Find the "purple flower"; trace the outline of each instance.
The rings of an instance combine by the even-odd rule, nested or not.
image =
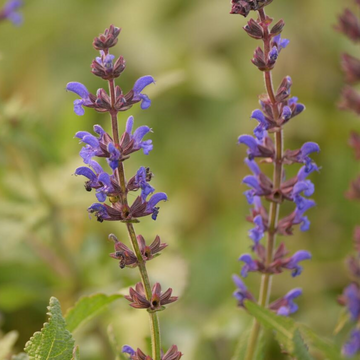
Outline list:
[[[9,19],[14,25],[18,26],[22,24],[23,20],[22,16],[19,12],[15,11],[22,6],[23,2],[20,0],[9,0],[0,11],[0,20],[3,19]]]
[[[77,115],[81,116],[84,115],[85,111],[82,106],[87,106],[92,105],[92,103],[89,97],[90,94],[86,87],[82,84],[77,82],[69,82],[66,87],[66,89],[79,95],[81,98],[74,101],[74,111]]]
[[[313,163],[311,167],[312,168],[308,170],[306,167],[306,166],[301,167],[297,175],[297,178],[298,182],[303,181],[305,180],[307,176],[308,176],[314,171],[319,171],[319,169],[315,163]]]
[[[89,213],[90,214],[95,214],[95,217],[96,215],[98,221],[101,222],[105,220],[110,219],[110,217],[105,206],[101,204],[97,203],[95,203],[91,205],[87,210]]]
[[[252,187],[252,189],[245,192],[244,193],[246,197],[248,202],[250,205],[253,204],[253,199],[255,195],[258,196],[263,195],[263,191],[260,185],[260,183],[256,176],[250,175],[244,177],[243,182],[244,183],[250,187]]]
[[[148,126],[141,126],[135,130],[133,134],[132,133],[134,122],[134,117],[130,116],[127,121],[126,126],[126,131],[134,142],[133,146],[134,150],[138,150],[142,148],[145,155],[148,155],[151,150],[153,149],[152,140],[148,140],[142,141],[143,137],[148,133],[152,131],[151,130]]]
[[[298,288],[296,288],[287,293],[284,297],[276,301],[272,304],[270,306],[271,309],[276,310],[277,314],[283,316],[288,316],[298,310],[298,306],[294,301],[295,298],[299,297],[302,293],[302,289]]]
[[[256,120],[260,123],[259,124],[254,130],[254,134],[258,140],[262,140],[266,134],[266,130],[268,129],[269,124],[265,116],[262,112],[261,110],[257,109],[252,112],[251,118]]]
[[[149,75],[140,78],[136,81],[133,88],[134,94],[133,100],[141,100],[141,109],[145,109],[149,108],[151,104],[151,100],[149,99],[147,95],[141,93],[144,88],[152,83],[156,83],[153,77]]]
[[[237,288],[233,294],[233,295],[238,301],[239,306],[243,306],[244,304],[244,300],[248,299],[249,300],[253,301],[254,299],[252,295],[247,289],[247,288],[244,283],[239,276],[235,275],[234,274],[232,278]]]
[[[135,179],[136,185],[140,187],[141,189],[141,197],[143,201],[145,201],[148,195],[154,192],[155,190],[146,180],[147,175],[145,167],[141,167],[137,172],[135,176]]]
[[[86,190],[90,191],[92,188],[96,188],[96,197],[100,202],[104,202],[106,199],[108,194],[114,193],[114,189],[112,184],[110,175],[104,172],[102,168],[97,162],[92,160],[89,165],[94,169],[95,173],[90,169],[86,167],[80,167],[75,170],[75,175],[81,175],[87,177],[89,180],[85,185]]]
[[[316,204],[313,200],[304,198],[300,196],[297,196],[295,200],[294,200],[296,204],[297,207],[295,211],[297,212],[296,214],[296,218],[303,215],[306,211],[315,206]]]
[[[110,155],[108,159],[107,157],[107,161],[112,170],[114,170],[114,171],[118,168],[119,164],[119,159],[121,158],[121,154],[119,150],[115,148],[114,144],[110,142],[108,145],[107,150],[108,151]]]
[[[252,258],[250,254],[244,254],[240,256],[239,261],[241,261],[245,263],[243,267],[242,266],[241,274],[243,277],[247,277],[249,271],[252,272],[252,271],[256,271],[258,270],[258,266],[257,264]]]
[[[249,237],[255,242],[255,245],[257,245],[261,239],[262,238],[264,237],[265,227],[264,229],[263,221],[261,215],[257,215],[253,220],[253,222],[255,225],[255,227],[248,232]]]
[[[343,346],[342,352],[344,356],[348,357],[352,357],[357,354],[356,353],[360,351],[360,329],[354,329],[351,333],[350,338],[347,343]]]
[[[281,117],[282,117],[283,120],[286,121],[290,120],[292,116],[292,112],[290,107],[288,106],[284,106]]]
[[[358,321],[360,314],[360,291],[358,286],[354,283],[352,283],[344,289],[343,295],[343,299],[351,316],[352,320],[357,321]]]
[[[295,216],[293,222],[293,224],[301,224],[300,226],[300,230],[304,232],[304,231],[308,231],[310,226],[310,222],[307,217],[302,215],[307,211],[307,210],[316,205],[316,203],[312,200],[305,199],[301,197],[300,196],[297,200],[297,207],[295,210]]]
[[[253,159],[254,157],[261,156],[261,153],[258,147],[258,145],[261,145],[261,142],[256,140],[255,138],[249,135],[241,135],[238,139],[238,143],[246,145],[249,148],[247,152],[249,156],[249,159]],[[264,137],[266,135],[265,133]]]
[[[301,162],[305,163],[306,169],[307,173],[308,172],[312,171],[313,162],[312,159],[310,159],[308,155],[314,152],[320,152],[320,148],[319,145],[313,142],[306,142],[301,148],[300,154],[298,156],[298,160]]]
[[[104,51],[102,50],[100,50],[100,57],[96,57],[96,62],[101,65],[105,67],[106,69],[111,70],[113,67],[113,61],[115,58],[115,56],[110,54],[105,55]]]
[[[159,207],[156,207],[157,204],[161,201],[167,201],[168,199],[166,194],[161,192],[153,195],[147,203],[146,210],[147,213],[152,214],[152,219],[155,220],[157,219],[157,216],[159,212]]]
[[[294,277],[299,276],[301,273],[303,268],[298,264],[301,261],[311,259],[311,254],[307,251],[302,250],[297,252],[290,258],[290,260],[284,267],[288,269],[293,270],[292,275]]]
[[[259,176],[261,172],[259,167],[256,161],[245,158],[244,163],[248,166],[251,171],[255,176]]]
[[[92,157],[101,155],[103,153],[101,148],[100,147],[100,143],[98,138],[88,132],[84,131],[80,131],[75,134],[75,137],[81,139],[79,140],[87,145],[80,150],[80,155],[83,159],[84,163],[89,164],[92,158]]]
[[[131,347],[128,345],[124,345],[122,348],[122,353],[125,353],[130,355],[131,356],[135,355],[135,350]]]
[[[290,41],[291,40],[285,39],[281,39],[281,35],[280,34],[274,37],[272,42],[273,46],[276,46],[279,52],[283,49],[287,47]]]
[[[275,46],[273,46],[269,53],[269,59],[273,64],[277,60],[279,53],[278,48]]]
[[[290,117],[296,117],[294,116],[298,115],[305,110],[305,105],[298,103],[298,99],[297,97],[293,97],[288,100],[288,105],[293,109],[292,112],[292,116]]]
[[[295,184],[292,193],[293,197],[299,196],[298,195],[303,192],[305,196],[311,196],[314,192],[315,188],[313,183],[309,180],[303,180],[305,181],[300,181]]]
[[[305,209],[304,212],[311,207],[315,205],[316,204],[312,201],[314,200],[309,200],[299,195],[302,193],[306,196],[310,196],[314,193],[315,189],[314,184],[309,180],[305,180],[303,181],[299,181],[294,185],[292,193],[292,198],[296,205],[298,210],[303,211],[301,210]]]

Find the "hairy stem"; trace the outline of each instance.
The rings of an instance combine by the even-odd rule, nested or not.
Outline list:
[[[276,243],[276,229],[279,213],[280,203],[272,201],[270,205],[267,244],[266,265],[268,265],[272,262]],[[281,184],[283,170],[282,168],[283,146],[283,136],[282,129],[280,129],[274,134],[275,144],[275,152],[273,176],[274,191],[280,188]],[[259,299],[258,303],[264,307],[268,306],[271,291],[272,279],[272,275],[268,274],[263,274],[261,282]],[[272,82],[272,76],[271,71],[265,71],[264,74],[265,87],[271,102],[273,115],[276,122],[279,118],[279,113]],[[260,325],[255,319],[251,332],[245,360],[252,360],[256,352],[257,344],[261,329]],[[265,57],[267,60],[270,49],[271,38],[267,26],[264,29],[264,49]],[[261,20],[264,24],[266,17],[264,9],[260,9],[258,12]]]
[[[134,252],[137,258],[141,280],[144,287],[147,300],[151,302],[152,295],[151,286],[148,273],[146,267],[146,263],[143,258],[137,240],[137,238],[134,227],[132,223],[126,223],[129,238]],[[160,360],[161,354],[161,348],[160,327],[158,315],[156,312],[149,312],[151,333],[152,353],[153,360]],[[113,139],[116,147],[119,148],[119,142],[118,121],[117,112],[114,108],[115,96],[115,87],[114,80],[109,80],[109,87],[111,100],[112,110],[110,111],[112,127]],[[128,207],[126,181],[125,172],[123,162],[120,161],[116,173],[121,189],[121,198],[120,200],[125,209]]]

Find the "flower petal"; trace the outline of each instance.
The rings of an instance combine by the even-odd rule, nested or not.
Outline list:
[[[131,116],[127,119],[126,126],[126,131],[130,136],[132,133],[132,131],[134,122],[134,118],[135,117]]]
[[[259,176],[261,171],[258,165],[255,160],[250,160],[247,158],[246,157],[244,161],[245,163],[253,173],[255,176]]]
[[[255,152],[257,149],[257,143],[254,137],[253,137],[249,135],[241,135],[238,139],[238,143],[243,144],[244,144],[249,147],[252,152]]]
[[[167,201],[168,199],[167,195],[165,193],[161,192],[154,194],[150,199],[147,204],[147,210],[151,211],[155,206],[158,202],[163,201]]]
[[[94,180],[98,179],[97,178],[96,174],[89,168],[87,167],[80,167],[75,170],[75,175],[80,175],[84,176],[90,180],[94,181]]]
[[[136,95],[140,94],[141,92],[144,88],[152,83],[155,83],[155,81],[153,77],[149,75],[139,78],[134,85],[133,90]]]
[[[301,157],[302,159],[307,156],[311,153],[316,152],[320,152],[320,148],[318,144],[314,142],[306,142],[301,148]]]
[[[126,353],[132,356],[135,355],[135,350],[131,347],[128,345],[124,345],[122,348],[122,352],[125,353]]]
[[[85,86],[85,85],[82,84],[78,82],[69,82],[66,87],[67,90],[75,93],[84,99],[89,97],[89,92]]]
[[[140,127],[136,129],[133,135],[133,138],[136,146],[140,146],[142,139],[147,133],[151,131],[151,129],[147,126],[140,126]]]

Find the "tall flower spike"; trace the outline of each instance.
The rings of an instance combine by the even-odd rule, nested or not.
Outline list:
[[[101,113],[108,112],[111,118],[112,134],[108,134],[99,124],[94,126],[95,135],[87,131],[78,131],[75,136],[83,145],[80,155],[86,166],[77,167],[74,174],[86,177],[85,188],[88,192],[94,189],[99,203],[94,203],[87,208],[88,212],[96,217],[99,222],[110,221],[118,221],[124,223],[127,229],[131,244],[131,248],[111,234],[109,238],[114,242],[114,252],[109,255],[118,261],[120,268],[135,268],[139,270],[142,281],[136,284],[135,288],[130,288],[129,293],[125,298],[130,301],[130,305],[136,309],[147,309],[150,318],[151,330],[152,358],[139,349],[135,350],[126,344],[123,348],[123,352],[130,356],[134,360],[179,360],[182,355],[174,344],[164,355],[161,349],[160,327],[157,312],[165,309],[165,305],[175,302],[179,298],[172,295],[172,288],[162,292],[160,283],[151,284],[146,266],[147,262],[157,257],[168,244],[162,243],[158,235],[149,246],[142,235],[136,235],[134,224],[139,222],[140,218],[150,216],[153,220],[157,219],[159,211],[158,202],[167,200],[167,195],[162,192],[155,193],[155,189],[150,183],[152,176],[150,169],[142,166],[128,181],[125,176],[124,162],[129,159],[134,152],[141,150],[147,156],[153,148],[152,140],[143,138],[152,131],[149,126],[140,126],[133,132],[134,122],[133,116],[129,116],[123,133],[119,135],[118,112],[128,110],[139,102],[142,109],[148,109],[152,101],[143,92],[146,87],[154,82],[154,78],[149,75],[139,78],[135,83],[133,89],[124,95],[121,88],[115,84],[115,81],[125,69],[125,60],[121,55],[117,60],[115,55],[109,54],[109,49],[117,44],[120,29],[111,25],[105,32],[94,39],[93,45],[100,53],[91,64],[91,73],[106,81],[109,94],[102,88],[98,89],[95,95],[90,93],[84,84],[76,82],[69,82],[65,88],[79,96],[74,102],[74,112],[81,117],[85,112],[84,107],[92,108]],[[108,166],[102,167],[94,158],[105,158]],[[129,192],[140,192],[137,197],[132,196],[133,201],[130,206],[128,196]]]
[[[355,254],[347,258],[347,265],[353,282],[344,289],[343,293],[338,299],[339,304],[344,305],[349,316],[349,322],[352,324],[353,328],[347,341],[344,345],[342,350],[344,357],[352,357],[360,354],[360,254],[360,228],[356,227],[354,233],[354,242]],[[342,68],[344,72],[346,85],[342,89],[339,105],[340,109],[353,111],[355,114],[360,115],[360,95],[358,91],[352,87],[360,81],[360,60],[347,54],[342,54]],[[351,40],[357,44],[360,40],[360,19],[357,14],[360,4],[358,0],[355,6],[357,7],[356,12],[346,8],[343,13],[339,16],[339,21],[336,29],[341,32]],[[360,177],[350,183],[350,189],[345,193],[346,197],[352,200],[360,200]],[[360,160],[360,134],[356,132],[352,132],[350,136],[349,143],[354,150],[356,159]]]
[[[310,222],[304,212],[315,206],[315,202],[308,198],[314,194],[314,185],[307,177],[312,173],[319,170],[311,156],[320,151],[319,145],[313,142],[307,142],[299,149],[283,151],[284,141],[283,132],[286,124],[305,110],[305,106],[299,102],[297,97],[291,96],[292,79],[288,76],[284,77],[277,89],[273,89],[272,71],[282,50],[288,47],[289,40],[281,37],[285,24],[282,19],[272,26],[273,19],[266,15],[264,7],[272,2],[264,0],[232,0],[231,13],[246,16],[252,11],[257,12],[258,18],[249,20],[244,29],[249,36],[262,41],[264,46],[255,48],[252,63],[263,73],[266,93],[260,97],[260,109],[255,109],[251,115],[251,119],[256,121],[254,135],[241,135],[237,141],[247,147],[247,156],[245,162],[253,174],[245,176],[242,182],[251,188],[244,193],[249,204],[254,206],[247,220],[255,225],[248,233],[254,244],[250,247],[254,254],[243,254],[238,258],[242,263],[241,276],[246,277],[249,272],[259,272],[262,277],[259,304],[281,315],[288,316],[299,308],[293,300],[302,294],[301,289],[296,289],[270,305],[268,303],[271,293],[272,276],[289,270],[293,277],[299,276],[303,269],[300,263],[311,258],[311,254],[304,250],[297,251],[294,255],[287,257],[288,252],[283,243],[276,249],[276,237],[280,235],[291,235],[295,226],[299,225],[301,231],[309,230]],[[256,301],[249,294],[245,285],[238,276],[234,280],[238,289],[234,294],[240,307],[244,307],[244,300]],[[255,353],[260,330],[260,326],[255,322],[250,337],[250,342],[245,356],[246,360],[252,360]],[[303,165],[295,177],[286,180],[284,165],[299,164]],[[273,164],[273,177],[269,179],[256,161],[256,158],[263,158],[260,164]],[[292,203],[292,211],[288,214],[282,214],[280,206],[285,201]],[[261,201],[264,197],[270,204],[267,210]],[[279,214],[284,217],[279,219]]]

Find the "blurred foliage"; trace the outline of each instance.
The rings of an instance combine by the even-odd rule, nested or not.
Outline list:
[[[158,220],[144,219],[136,228],[149,241],[159,234],[170,246],[161,257],[148,264],[151,278],[173,288],[180,300],[160,314],[164,348],[176,343],[187,359],[227,360],[233,353],[238,339],[251,320],[250,316],[236,308],[232,293],[231,274],[239,272],[238,255],[249,249],[248,228],[245,217],[249,210],[243,195],[242,177],[248,172],[243,163],[245,149],[236,145],[238,135],[251,132],[255,124],[249,118],[251,111],[258,106],[257,97],[263,90],[262,76],[250,61],[253,50],[258,44],[242,31],[245,21],[241,16],[229,15],[229,2],[224,0],[154,0],[150,1],[96,0],[25,0],[23,27],[15,28],[9,23],[1,23],[0,42],[0,324],[3,334],[16,329],[19,333],[15,351],[21,351],[32,334],[41,328],[45,320],[45,310],[50,296],[56,296],[61,302],[64,313],[82,296],[98,292],[111,294],[138,281],[138,273],[130,269],[120,270],[117,263],[108,256],[113,247],[106,237],[111,231],[124,240],[128,237],[122,224],[100,223],[89,219],[86,209],[96,198],[83,190],[83,179],[72,176],[75,168],[81,165],[78,141],[72,138],[77,130],[90,130],[96,122],[109,129],[108,117],[87,109],[85,116],[78,118],[72,111],[73,94],[66,93],[65,86],[68,81],[81,81],[92,92],[106,84],[90,74],[89,66],[96,54],[91,45],[92,39],[111,23],[123,28],[115,54],[125,56],[127,69],[118,83],[127,91],[139,76],[151,73],[158,82],[146,92],[154,100],[151,109],[142,112],[138,106],[120,117],[122,128],[128,115],[133,114],[137,125],[146,124],[153,128],[154,149],[148,158],[138,152],[126,164],[127,174],[133,174],[141,165],[150,166],[155,175],[153,185],[159,191],[167,191],[170,201],[162,205]],[[345,2],[274,0],[267,12],[276,19],[284,18],[287,23],[283,35],[291,40],[290,46],[281,54],[274,76],[276,84],[288,73],[293,79],[293,92],[307,107],[307,111],[286,127],[286,148],[294,149],[306,141],[317,141],[323,150],[315,159],[323,169],[312,177],[317,189],[314,197],[319,205],[308,214],[313,224],[309,233],[297,233],[286,241],[291,250],[306,249],[313,253],[313,259],[299,279],[284,273],[274,279],[273,298],[281,296],[291,288],[302,287],[304,291],[296,318],[325,336],[331,336],[340,311],[335,299],[349,281],[342,261],[352,248],[352,228],[359,220],[359,207],[344,198],[348,183],[358,171],[347,141],[350,130],[360,127],[358,118],[337,109],[336,103],[343,80],[339,64],[339,52],[358,50],[332,28]],[[131,309],[124,299],[111,304],[108,310],[73,334],[85,360],[114,359],[113,349],[119,344],[146,347],[149,332],[147,314]],[[251,273],[247,280],[248,287],[257,294],[260,276]],[[277,346],[268,346],[267,359],[281,358]],[[298,170],[295,164],[288,175]]]

